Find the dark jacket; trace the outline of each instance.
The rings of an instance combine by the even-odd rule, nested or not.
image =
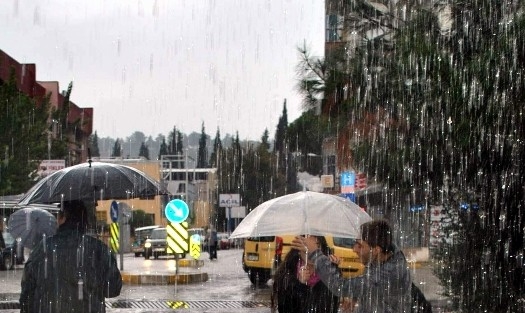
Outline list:
[[[334,313],[338,312],[339,304],[339,298],[333,295],[322,281],[317,282],[314,286],[309,286],[300,282],[297,278],[296,271],[299,260],[299,255],[296,250],[291,250],[279,268],[274,277],[272,301],[274,307],[276,306],[279,313]]]
[[[329,259],[319,250],[314,252],[309,255],[310,262],[314,262],[317,273],[325,284],[337,295],[342,296],[349,297],[358,301],[358,306],[355,311],[357,313],[395,313],[410,312],[411,308],[411,275],[405,257],[401,251],[394,247],[393,255],[385,262],[381,264],[368,264],[363,275],[358,277],[347,279],[343,278],[338,270],[334,270]]]
[[[104,243],[73,228],[68,225],[61,225],[55,235],[42,241],[31,253],[25,266],[21,284],[22,288],[20,298],[21,312],[57,312],[66,313],[70,312],[91,313],[105,312],[105,297],[114,297],[119,295],[122,285],[122,279],[115,258]]]

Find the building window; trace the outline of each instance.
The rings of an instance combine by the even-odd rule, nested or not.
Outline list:
[[[337,42],[342,41],[343,27],[343,20],[344,20],[343,16],[332,14],[326,16],[326,42]]]
[[[334,155],[327,155],[326,158],[326,166],[325,171],[324,173],[328,175],[334,175],[335,178],[336,172],[336,156]]]
[[[103,222],[105,223],[107,221],[108,211],[104,210],[97,210],[95,214],[96,214],[96,218],[97,222]]]

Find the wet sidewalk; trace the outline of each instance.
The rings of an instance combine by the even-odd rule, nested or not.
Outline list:
[[[418,263],[411,267],[411,271],[413,283],[422,291],[426,298],[432,305],[433,313],[451,312],[451,305],[450,300],[446,297],[442,295],[443,289],[439,282],[439,280],[433,273],[433,267],[432,263],[428,262],[424,262],[422,263]]]

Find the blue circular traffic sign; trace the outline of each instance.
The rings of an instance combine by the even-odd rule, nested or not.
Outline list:
[[[170,222],[175,223],[180,223],[186,220],[189,214],[189,209],[187,204],[182,200],[178,199],[174,199],[167,204],[165,208],[165,213],[166,217]]]
[[[110,209],[110,212],[111,218],[113,222],[117,222],[118,220],[118,203],[116,201],[112,201]]]

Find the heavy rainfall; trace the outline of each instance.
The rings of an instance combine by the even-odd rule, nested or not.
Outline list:
[[[42,252],[45,269],[52,268],[54,281],[65,273],[55,273],[58,253],[48,245],[61,234],[48,225],[61,221],[68,201],[82,200],[87,216],[86,234],[81,234],[76,255],[66,257],[64,272],[95,262],[95,252],[104,255],[104,267],[119,266],[123,284],[118,296],[105,281],[106,300],[97,304],[85,290],[95,283],[79,272],[74,274],[75,300],[109,312],[141,312],[182,309],[194,312],[270,312],[275,273],[281,273],[286,255],[302,250],[298,243],[291,249],[293,235],[323,235],[330,252],[341,260],[335,267],[347,281],[366,279],[370,264],[363,264],[359,249],[367,241],[358,225],[349,225],[345,234],[336,223],[334,205],[324,205],[305,196],[313,191],[334,198],[363,217],[353,219],[366,224],[370,219],[388,221],[395,250],[404,252],[407,267],[397,273],[419,287],[435,312],[525,312],[525,188],[524,179],[525,19],[522,1],[329,1],[207,1],[118,1],[114,4],[95,2],[90,6],[68,1],[50,0],[45,7],[30,1],[17,0],[0,4],[0,152],[0,198],[2,221],[0,288],[0,311],[18,311],[26,273],[31,273],[27,261]],[[51,45],[61,45],[60,32],[87,35],[77,25],[93,21],[81,52],[72,43],[48,60],[33,61],[48,47],[25,43],[23,32],[41,37],[45,30],[54,34]],[[261,208],[270,207],[282,199],[311,212],[322,230],[314,234],[314,221],[284,214],[286,206],[279,207],[264,233],[262,223],[250,222],[250,234],[236,236]],[[337,297],[338,312],[360,312],[367,307],[382,308],[386,304],[371,295],[366,301]],[[46,64],[46,75],[53,78],[53,67],[62,69],[62,62],[77,79],[67,77],[60,87],[56,79],[41,81],[41,62]],[[192,21],[207,24],[198,45],[185,37]],[[96,237],[113,252],[106,255],[84,247]],[[162,45],[139,46],[149,33],[160,34]],[[86,53],[97,71],[77,70]],[[107,35],[112,38],[114,51],[106,56],[101,52]],[[311,42],[312,28],[297,25],[316,25],[321,42]],[[213,51],[218,58],[201,60],[199,49]],[[123,57],[135,47],[145,54],[132,60]],[[286,78],[273,64],[293,69]],[[119,174],[98,168],[105,166],[121,168]],[[103,67],[110,68],[110,77],[100,77]],[[113,33],[111,16],[121,29]],[[399,291],[392,284],[385,294]],[[322,54],[311,47],[324,45]],[[180,242],[175,241],[181,233],[188,237]],[[172,57],[180,69],[170,68]],[[130,109],[136,99],[141,109]],[[276,24],[263,22],[272,15]],[[302,239],[308,257],[307,237]],[[226,17],[233,11],[237,22]],[[20,32],[16,40],[8,31]],[[275,80],[268,84],[266,72]],[[41,234],[23,232],[32,228]],[[169,82],[158,90],[151,87]],[[53,295],[61,302],[62,292]],[[292,81],[292,89],[282,87]]]

